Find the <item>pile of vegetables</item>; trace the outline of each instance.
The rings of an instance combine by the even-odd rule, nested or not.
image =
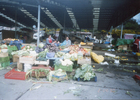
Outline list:
[[[72,56],[68,53],[67,52],[64,56],[64,59],[70,59],[71,57]]]
[[[43,52],[45,48],[44,47],[43,49],[44,45],[43,43],[40,43],[39,46],[36,47],[35,51],[38,53],[42,52],[42,50]]]
[[[54,44],[50,44],[52,45],[48,45],[49,52],[55,52],[55,53],[59,51],[59,48]]]
[[[88,51],[87,49],[81,47],[80,49],[79,47],[79,52],[80,50],[83,54],[84,55],[89,52]]]
[[[60,58],[64,56],[66,54],[63,52],[57,52],[55,55],[56,58]]]
[[[22,47],[22,50],[27,51],[34,51],[35,50],[35,46],[31,46],[30,45]]]
[[[55,60],[55,66],[66,66],[66,67],[74,65],[72,64],[74,63],[70,60],[68,59],[62,60],[62,59],[59,59]]]
[[[100,63],[104,61],[104,57],[101,55],[97,55],[96,53],[92,52],[91,51],[91,56],[94,61],[98,63]]]
[[[56,81],[57,80],[57,81],[60,80],[67,79],[67,77],[67,73],[61,69],[57,69],[59,70],[52,71],[51,70],[47,76],[47,80],[51,81],[50,82],[54,80]],[[55,77],[55,80],[53,76],[66,76],[66,77],[60,78],[61,79],[57,78],[57,79]]]
[[[35,51],[38,53],[43,51],[47,48],[49,52],[55,52],[55,53],[59,51],[59,48],[54,44],[49,45],[45,45],[41,43],[39,46],[37,46]]]
[[[27,56],[31,54],[27,51],[21,50],[18,51],[13,52],[10,54],[14,55],[25,56]]]
[[[77,53],[73,53],[73,54],[66,53],[64,56],[64,59],[69,59],[73,61],[75,61],[79,58],[78,57]]]
[[[66,48],[66,46],[59,46],[59,49],[62,50]]]
[[[8,49],[7,45],[4,44],[0,46],[0,49]]]
[[[45,49],[45,50],[39,53],[37,57],[37,61],[46,61],[47,60],[46,57],[47,52],[48,54],[48,49]]]
[[[46,69],[40,68],[38,69],[31,69],[26,72],[26,76],[24,77],[28,78],[31,77],[32,79],[32,76],[36,77],[39,81],[39,78],[43,76],[47,76],[49,74],[50,70],[51,69]]]
[[[79,46],[77,45],[73,45],[69,46],[70,53],[69,51],[70,54],[74,53],[78,53],[79,49]]]
[[[94,74],[92,66],[88,64],[85,64],[80,67],[82,68],[78,68],[76,71],[76,75],[75,73],[74,79],[76,79],[80,78],[84,80],[84,81],[88,80],[86,81],[90,81],[90,79],[95,77],[95,72]]]
[[[72,61],[76,61],[78,58],[77,53],[73,53],[73,55],[72,53],[70,58]]]

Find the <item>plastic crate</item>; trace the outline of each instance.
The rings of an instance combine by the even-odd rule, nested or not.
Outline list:
[[[5,79],[10,79],[21,80],[25,80],[26,78],[26,72],[19,72],[14,70],[16,69],[12,69],[12,70],[5,74]]]
[[[9,66],[10,65],[10,61],[6,61],[6,62],[1,63],[1,67],[5,67],[4,68]]]
[[[0,57],[0,63],[4,62],[9,61],[9,57]]]
[[[55,64],[55,70],[62,69],[62,70],[72,72],[73,70],[73,66],[56,66]]]
[[[8,46],[8,49],[14,51],[18,50],[16,46]]]

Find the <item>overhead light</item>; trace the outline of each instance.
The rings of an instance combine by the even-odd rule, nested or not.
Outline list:
[[[68,13],[72,15],[73,15],[73,12]]]
[[[5,10],[5,8],[2,9]]]

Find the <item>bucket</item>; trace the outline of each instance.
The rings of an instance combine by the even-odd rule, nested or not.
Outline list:
[[[32,68],[32,65],[30,64],[24,64],[24,72],[26,72]]]

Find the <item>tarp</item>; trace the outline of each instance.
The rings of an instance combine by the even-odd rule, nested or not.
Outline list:
[[[125,39],[133,39],[133,36],[136,34],[126,34],[124,35]]]
[[[116,39],[112,41],[112,44],[116,46],[123,45],[132,44],[134,41],[134,39]]]

